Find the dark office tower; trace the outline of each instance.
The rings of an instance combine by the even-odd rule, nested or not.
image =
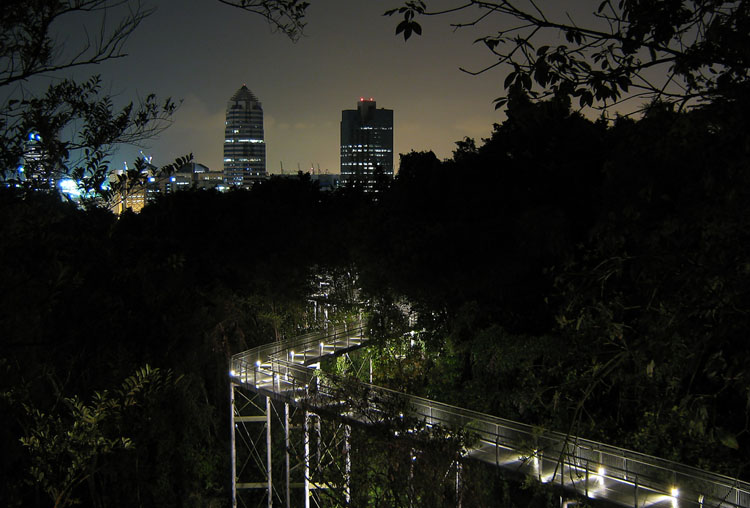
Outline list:
[[[251,91],[244,84],[231,98],[227,104],[224,147],[224,181],[227,186],[250,188],[255,182],[266,178],[266,158],[263,123],[263,112],[261,104]]]
[[[366,191],[373,191],[377,189],[378,179],[389,180],[393,178],[393,110],[376,108],[376,102],[372,99],[360,98],[357,110],[343,110],[341,124],[341,177],[342,183],[355,182],[363,185]]]

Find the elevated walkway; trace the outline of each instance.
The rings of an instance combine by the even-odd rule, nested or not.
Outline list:
[[[366,424],[383,422],[393,417],[393,408],[399,408],[403,416],[414,418],[427,426],[442,426],[449,429],[460,428],[469,432],[475,444],[463,456],[537,478],[540,482],[555,485],[569,493],[622,506],[639,507],[658,506],[676,508],[750,508],[750,483],[633,451],[573,436],[537,429],[532,426],[363,383],[341,385],[338,380],[326,377],[317,369],[321,360],[367,345],[369,335],[361,323],[347,323],[322,332],[303,335],[286,341],[267,344],[233,356],[230,373],[233,384],[285,403],[328,414],[335,413],[343,419]],[[270,419],[268,424],[269,468],[270,472]],[[272,506],[271,485],[269,473],[269,507]],[[235,424],[233,408],[233,433]]]

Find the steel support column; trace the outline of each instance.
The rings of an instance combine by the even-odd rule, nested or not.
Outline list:
[[[268,508],[273,508],[272,466],[272,458],[271,447],[272,443],[271,438],[271,402],[270,397],[266,396],[266,434],[267,456],[267,474],[268,496]]]
[[[230,380],[230,422],[231,426],[230,439],[231,472],[232,476],[231,480],[232,502],[232,508],[237,508],[236,487],[237,474],[236,467],[236,447],[235,424],[235,384]]]
[[[462,476],[461,478],[462,470],[462,465],[460,460],[456,460],[456,504],[457,508],[461,508],[462,504]]]
[[[315,414],[314,415],[316,418],[315,423],[316,445],[316,463],[315,470],[319,471],[321,466],[322,458],[321,449],[322,451],[322,441],[321,420],[319,415]]]
[[[310,446],[309,423],[309,414],[305,410],[304,415],[303,429],[304,435],[304,464],[303,468],[304,484],[304,504],[305,508],[310,508],[310,503],[309,499],[310,495]]]
[[[345,469],[345,498],[348,506],[351,502],[351,448],[350,443],[351,429],[350,425],[346,424],[344,426],[344,441]]]
[[[290,445],[289,422],[289,403],[285,402],[284,426],[285,434],[285,496],[286,508],[291,508],[290,493],[290,459],[289,455]]]

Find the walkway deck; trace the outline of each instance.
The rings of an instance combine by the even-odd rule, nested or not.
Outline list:
[[[317,369],[321,360],[364,346],[368,340],[367,332],[360,323],[335,326],[324,332],[303,335],[286,341],[272,343],[235,355],[232,359],[231,375],[234,383],[272,398],[323,411],[338,411],[342,417],[362,422],[372,422],[384,418],[383,403],[398,404],[408,416],[414,417],[426,424],[466,429],[478,438],[476,446],[466,452],[466,456],[535,477],[542,482],[558,485],[571,493],[634,508],[657,506],[676,508],[750,508],[750,484],[738,480],[629,450],[554,432],[542,432],[528,425],[363,383],[348,387],[358,400],[342,402],[342,391],[333,381],[320,377]]]

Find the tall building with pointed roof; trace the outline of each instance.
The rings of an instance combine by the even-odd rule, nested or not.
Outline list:
[[[250,188],[255,182],[266,178],[266,156],[263,121],[263,112],[261,103],[251,91],[243,84],[227,103],[224,144],[224,181],[227,186]]]

